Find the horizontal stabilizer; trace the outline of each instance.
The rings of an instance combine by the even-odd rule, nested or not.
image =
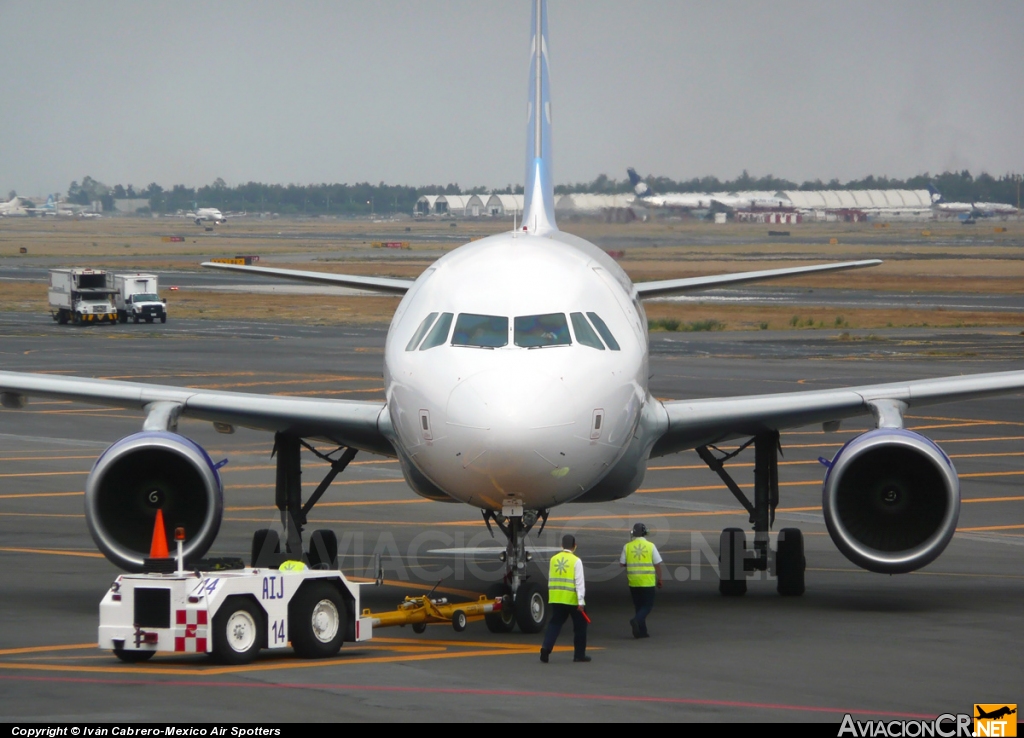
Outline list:
[[[403,295],[411,288],[413,280],[338,274],[308,271],[205,262],[201,266],[215,269],[256,274],[273,278],[310,282],[399,295]]]
[[[858,261],[745,272],[721,275],[655,281],[635,284],[637,292],[641,299],[679,295],[704,290],[752,282],[764,281],[823,272],[847,270],[875,266],[881,264],[881,260],[873,259]]]

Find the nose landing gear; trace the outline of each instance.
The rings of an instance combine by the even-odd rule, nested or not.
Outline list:
[[[530,580],[525,568],[532,557],[526,549],[526,536],[537,523],[541,522],[538,536],[543,530],[549,515],[548,510],[524,510],[521,502],[517,500],[505,500],[500,514],[490,510],[482,510],[484,521],[493,537],[492,522],[505,536],[507,541],[506,550],[500,555],[505,565],[504,581],[488,587],[487,596],[494,599],[510,595],[515,606],[485,616],[486,625],[492,633],[510,633],[517,624],[523,633],[538,633],[545,627],[548,616],[547,602],[543,586]]]

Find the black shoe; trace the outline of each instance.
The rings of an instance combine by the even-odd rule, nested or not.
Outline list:
[[[549,657],[550,651],[542,648],[540,651],[540,661],[544,663],[549,663]]]
[[[645,632],[646,633],[641,633],[641,634],[636,637],[638,638],[649,638],[650,636],[650,634]]]
[[[591,662],[592,660],[593,659],[589,656],[584,656],[580,657],[574,657],[573,661],[576,662]]]
[[[635,619],[630,619],[629,623],[631,627],[633,637],[638,638],[642,637],[639,626]]]

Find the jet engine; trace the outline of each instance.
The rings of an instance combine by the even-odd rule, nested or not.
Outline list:
[[[843,446],[833,459],[825,478],[823,489],[823,512],[830,536],[842,553],[855,564],[870,571],[893,574],[913,571],[931,562],[944,550],[956,528],[960,504],[959,479],[951,461],[933,441],[905,429],[881,428],[860,435]]]
[[[151,546],[157,509],[162,510],[166,531],[170,535],[178,527],[185,528],[186,538],[183,553],[186,561],[193,561],[203,556],[216,538],[223,513],[223,488],[217,468],[205,451],[193,441],[175,433],[153,431],[134,434],[115,442],[97,460],[86,482],[85,502],[87,523],[93,538],[100,550],[115,564],[128,571],[141,571]]]

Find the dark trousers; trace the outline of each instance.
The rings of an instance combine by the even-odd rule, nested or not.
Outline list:
[[[638,626],[641,635],[647,635],[646,619],[653,609],[655,599],[656,587],[630,587],[630,592],[633,602],[635,610],[635,614],[634,619]]]
[[[567,619],[572,618],[573,628],[574,658],[580,658],[585,655],[586,645],[587,623],[585,618],[575,605],[569,605],[556,603],[548,605],[553,611],[547,627],[542,647],[544,651],[550,652],[553,648],[563,625]]]

